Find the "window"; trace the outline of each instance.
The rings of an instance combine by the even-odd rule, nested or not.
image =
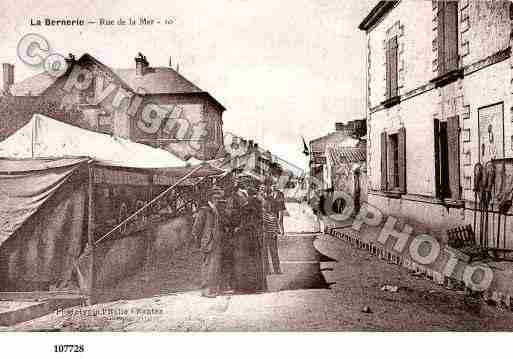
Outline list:
[[[450,72],[458,69],[459,56],[458,55],[458,1],[438,1],[438,23],[437,27],[438,49],[438,75],[442,76]]]
[[[386,98],[387,100],[398,96],[398,40],[396,35],[387,41],[386,46]]]
[[[460,146],[459,116],[449,117],[446,122],[441,122],[435,118],[434,124],[435,164],[435,172],[436,194],[437,198],[450,198],[455,200],[459,200],[461,191],[460,186],[460,168],[459,164],[460,160],[459,155]]]
[[[402,128],[396,133],[388,135],[385,131],[381,135],[381,189],[384,191],[391,191],[403,193],[406,193],[406,133],[405,128]]]

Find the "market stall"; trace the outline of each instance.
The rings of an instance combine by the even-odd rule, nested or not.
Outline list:
[[[0,144],[0,292],[69,290],[93,296],[135,273],[148,264],[157,251],[173,250],[178,243],[189,241],[191,210],[198,205],[202,191],[198,190],[208,182],[208,178],[223,173],[205,162],[187,163],[167,152],[119,138],[79,128],[36,114],[29,123]],[[164,243],[158,243],[155,234],[162,225],[168,229]]]

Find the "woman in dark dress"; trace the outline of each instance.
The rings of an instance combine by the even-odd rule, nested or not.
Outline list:
[[[255,189],[251,187],[247,189],[248,194],[247,203],[241,210],[241,224],[236,231],[235,270],[237,286],[236,290],[240,293],[257,293],[267,291],[266,275],[264,273],[264,263],[262,259],[262,204],[256,195],[257,193]]]

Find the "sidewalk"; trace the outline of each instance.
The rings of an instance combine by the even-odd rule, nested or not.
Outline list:
[[[377,257],[393,264],[399,265],[442,286],[449,287],[465,287],[462,282],[445,276],[442,270],[450,257],[444,252],[444,248],[449,248],[444,241],[445,234],[431,232],[421,223],[406,222],[402,219],[398,219],[394,229],[399,232],[403,230],[406,223],[413,228],[411,238],[421,234],[428,234],[440,243],[440,257],[431,265],[427,266],[419,264],[411,257],[408,245],[400,254],[392,248],[398,239],[389,236],[384,246],[377,241],[384,226],[384,222],[377,226],[362,225],[359,231],[352,228],[353,220],[347,221],[336,228],[328,231],[333,236],[354,246],[365,250]],[[490,288],[483,293],[484,300],[500,307],[504,307],[513,311],[513,263],[502,261],[488,261],[484,263],[493,270],[493,280]],[[462,266],[457,266],[456,272],[461,279]]]

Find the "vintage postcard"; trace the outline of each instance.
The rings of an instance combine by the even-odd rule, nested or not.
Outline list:
[[[513,7],[510,1],[457,0],[343,1],[316,0],[250,1],[73,1],[25,0],[0,3],[1,42],[0,145],[0,334],[25,332],[369,332],[512,331],[513,325]],[[55,342],[51,350],[56,353],[86,352],[84,344]]]

